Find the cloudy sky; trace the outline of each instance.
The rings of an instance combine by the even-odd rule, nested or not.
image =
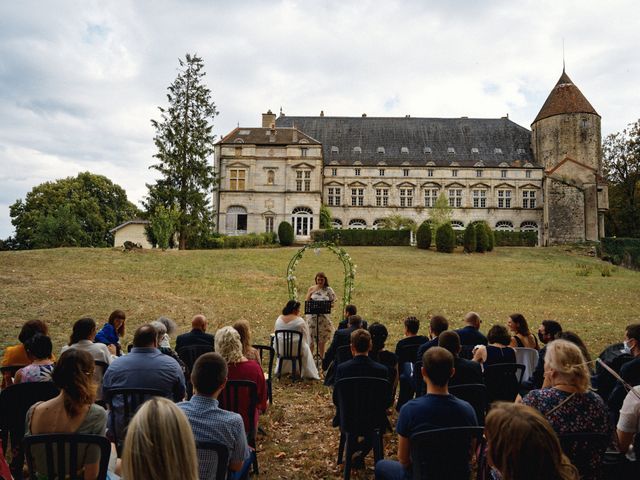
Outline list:
[[[154,152],[150,119],[158,117],[157,107],[165,102],[166,88],[175,77],[179,58],[189,51],[204,57],[208,83],[220,113],[215,122],[216,135],[224,135],[239,123],[245,126],[259,125],[261,113],[270,109],[292,115],[343,115],[447,117],[500,117],[506,115],[527,128],[561,74],[563,38],[568,73],[602,117],[603,135],[617,131],[640,117],[640,10],[633,1],[425,1],[276,1],[78,0],[42,1],[22,0],[0,2],[0,239],[12,234],[8,207],[37,184],[87,171],[102,174],[124,187],[133,203],[143,198],[155,174],[148,169]]]

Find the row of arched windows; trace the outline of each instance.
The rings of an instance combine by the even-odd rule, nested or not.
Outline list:
[[[358,218],[349,220],[346,226],[341,219],[335,218],[332,221],[333,228],[339,229],[343,228],[360,229],[370,228],[366,220]],[[495,223],[493,227],[495,230],[510,231],[515,231],[515,227],[513,221],[503,220]],[[520,223],[519,231],[538,231],[538,224],[534,221],[525,221]],[[457,220],[453,220],[451,223],[454,230],[463,230],[465,226],[464,222]],[[384,221],[383,219],[376,219],[370,227],[374,229],[382,228]]]

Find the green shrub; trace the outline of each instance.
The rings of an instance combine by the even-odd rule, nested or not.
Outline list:
[[[423,221],[419,227],[416,233],[416,243],[418,248],[423,249],[429,249],[431,245],[432,235],[431,226],[429,221]]]
[[[455,233],[450,223],[445,223],[439,227],[436,233],[436,248],[438,252],[448,253],[452,253],[455,247],[456,239]]]
[[[532,247],[537,245],[538,239],[538,233],[534,231],[506,231],[496,230],[494,232],[495,246],[527,246]]]
[[[406,246],[410,245],[410,230],[394,230],[380,229],[376,230],[358,229],[333,229],[331,230],[317,230],[311,232],[311,237],[313,241],[322,242],[332,242],[338,245],[349,246]]]
[[[288,246],[292,245],[294,238],[294,232],[293,227],[289,222],[284,221],[279,224],[278,231],[278,235],[279,241],[282,246]]]
[[[465,229],[464,234],[464,241],[463,243],[464,247],[464,251],[468,253],[476,252],[476,233],[475,228],[473,224],[469,224]]]
[[[478,222],[474,224],[476,236],[476,252],[483,253],[488,250],[489,238],[486,225],[484,222]]]
[[[579,276],[588,276],[592,273],[593,267],[587,264],[583,263],[577,263],[576,266],[577,270],[576,271],[576,275]]]
[[[625,267],[640,270],[640,238],[622,238],[608,237],[601,239],[601,244],[599,250],[601,256],[603,260],[611,261],[614,265],[621,265]]]
[[[495,243],[494,232],[486,222],[483,222],[484,224],[487,235],[487,249],[485,249],[489,252],[493,250],[494,248]]]

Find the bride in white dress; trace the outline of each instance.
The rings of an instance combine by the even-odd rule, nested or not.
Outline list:
[[[306,379],[312,379],[319,380],[319,375],[309,346],[310,342],[310,336],[307,322],[300,316],[300,302],[294,300],[290,300],[283,309],[282,314],[277,319],[275,325],[275,330],[290,330],[302,333],[302,343],[301,347],[302,361],[302,369],[301,376]],[[282,373],[291,373],[291,366],[292,362],[286,360],[283,364]],[[277,345],[275,350],[282,350],[282,345]],[[277,372],[280,361],[278,357],[278,363],[275,367]]]

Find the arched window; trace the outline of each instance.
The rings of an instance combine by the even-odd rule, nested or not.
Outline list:
[[[343,224],[341,220],[337,218],[333,218],[332,221],[331,226],[332,224],[332,228],[337,229],[342,229]]]
[[[384,228],[384,223],[385,223],[384,219],[375,219],[373,223],[373,227],[371,227],[375,230]]]
[[[273,185],[275,181],[275,172],[272,170],[268,170],[267,173],[267,184],[269,185]]]
[[[455,230],[464,230],[464,224],[462,221],[458,221],[455,220],[451,221],[452,228]]]
[[[245,207],[239,206],[231,206],[227,209],[226,218],[226,233],[231,235],[238,234],[245,234],[247,231],[247,211]]]
[[[521,231],[538,231],[538,226],[536,222],[532,221],[526,221],[521,223],[520,228]]]
[[[313,228],[313,213],[311,209],[307,207],[295,207],[292,212],[292,224],[294,228],[294,232],[296,236],[301,237],[308,237],[310,233]]]
[[[367,228],[367,224],[365,220],[361,219],[353,219],[349,221],[349,228],[352,229],[365,229]]]
[[[513,223],[510,221],[498,221],[495,226],[495,230],[506,231],[513,231],[514,229]]]

